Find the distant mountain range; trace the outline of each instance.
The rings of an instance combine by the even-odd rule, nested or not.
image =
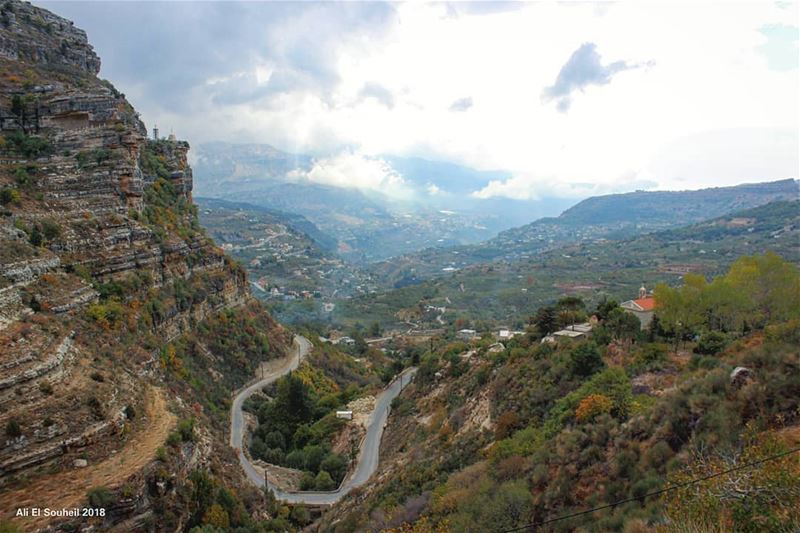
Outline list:
[[[567,294],[580,296],[592,306],[605,296],[621,301],[634,297],[643,282],[649,289],[661,282],[675,285],[686,273],[696,273],[711,277],[725,272],[738,257],[772,251],[791,263],[800,264],[800,200],[775,202],[729,213],[705,221],[617,240],[598,239],[571,243],[545,250],[531,257],[469,265],[462,269],[424,279],[420,276],[412,284],[408,278],[400,278],[394,288],[354,298],[338,306],[334,318],[343,323],[353,323],[376,319],[389,322],[419,309],[447,307],[446,322],[465,317],[522,327],[521,318],[541,306],[550,304]],[[439,327],[436,313],[426,312],[414,319],[423,327]]]
[[[401,199],[370,190],[332,186],[300,177],[315,164],[311,156],[286,153],[268,145],[216,143],[197,146],[198,155],[194,165],[195,189],[199,195],[243,202],[303,215],[339,242],[339,253],[347,259],[358,262],[371,262],[433,246],[451,246],[481,242],[494,236],[499,232],[528,222],[540,216],[555,215],[572,204],[573,200],[554,198],[526,201],[502,198],[476,199],[470,194],[494,180],[509,178],[509,173],[502,171],[481,171],[453,164],[416,158],[386,157],[380,158],[402,177],[404,185],[412,194]]]
[[[387,284],[402,286],[431,276],[440,275],[475,264],[499,260],[527,259],[547,250],[574,243],[628,238],[638,235],[688,225],[721,216],[738,210],[756,207],[775,201],[799,199],[798,182],[789,179],[772,182],[677,192],[646,192],[642,191],[589,198],[568,209],[558,217],[543,218],[529,224],[502,232],[494,238],[479,244],[446,248],[432,248],[375,265],[375,271]]]
[[[268,145],[216,143],[200,145],[195,166],[195,191],[201,196],[218,198],[301,215],[316,227],[318,232],[329,236],[328,247],[349,261],[365,265],[408,254],[378,269],[390,271],[389,277],[397,278],[396,271],[414,268],[411,277],[425,276],[477,262],[524,257],[562,244],[601,238],[620,238],[680,226],[777,200],[791,200],[798,197],[798,183],[791,180],[689,191],[641,191],[588,198],[574,205],[572,199],[554,198],[526,201],[501,198],[477,199],[470,194],[494,180],[505,180],[511,175],[504,171],[481,171],[445,162],[388,156],[379,159],[401,178],[408,195],[397,197],[369,189],[330,185],[308,178],[308,173],[319,161],[308,155],[287,153]]]

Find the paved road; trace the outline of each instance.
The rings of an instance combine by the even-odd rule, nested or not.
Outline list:
[[[234,399],[231,409],[231,421],[230,444],[237,452],[240,463],[249,479],[260,486],[264,484],[263,476],[258,472],[248,460],[243,451],[243,441],[245,425],[242,409],[243,402],[253,394],[299,366],[300,359],[309,353],[312,347],[312,343],[302,336],[295,336],[293,344],[293,351],[284,364],[274,370],[260,380],[240,391]]]
[[[353,472],[343,483],[338,490],[329,492],[285,492],[270,484],[270,488],[278,499],[291,503],[302,503],[314,505],[329,505],[337,502],[353,489],[366,483],[377,468],[382,434],[388,417],[391,401],[400,394],[401,388],[411,380],[417,369],[409,368],[388,385],[377,398],[375,409],[371,416],[366,435],[360,449],[356,467]],[[240,462],[248,478],[259,487],[264,487],[265,480],[243,453],[242,446],[244,427],[244,421],[241,407],[245,399],[261,388],[297,367],[301,358],[309,352],[312,346],[308,340],[300,336],[294,338],[295,350],[285,365],[271,373],[263,379],[245,389],[236,396],[232,405],[231,428],[231,446],[237,449]]]

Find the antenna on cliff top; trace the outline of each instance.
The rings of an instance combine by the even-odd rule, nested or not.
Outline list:
[[[153,140],[159,140],[159,131],[157,125],[155,125],[153,129]]]

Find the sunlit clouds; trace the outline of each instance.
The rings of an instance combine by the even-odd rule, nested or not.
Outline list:
[[[125,91],[149,123],[171,128],[194,144],[214,140],[267,143],[286,151],[313,154],[319,163],[304,178],[335,185],[404,194],[403,179],[381,157],[412,156],[453,162],[484,170],[507,169],[512,176],[465,192],[476,198],[507,197],[521,199],[559,195],[574,196],[639,189],[683,189],[798,177],[798,131],[797,4],[749,3],[554,3],[504,4],[488,10],[484,4],[272,3],[183,3],[92,4],[58,2],[57,9],[87,29],[105,63],[101,73]]]

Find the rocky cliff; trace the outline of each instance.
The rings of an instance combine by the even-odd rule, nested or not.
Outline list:
[[[199,225],[191,195],[193,177],[187,162],[188,142],[146,139],[146,128],[127,99],[108,82],[97,77],[101,63],[84,34],[69,21],[27,3],[11,0],[0,4],[0,342],[0,438],[0,508],[5,513],[14,507],[13,497],[39,479],[69,475],[72,470],[106,464],[110,457],[139,445],[159,419],[191,416],[214,423],[203,407],[222,412],[223,394],[203,403],[206,380],[220,390],[240,385],[259,360],[283,353],[287,336],[262,310],[250,304],[244,271],[213,244]],[[248,324],[271,340],[259,340],[262,350],[241,350],[241,360],[231,361],[226,353],[213,353],[194,332],[201,324],[210,335],[218,313],[239,310],[225,319],[225,324]],[[156,401],[169,389],[168,411],[160,412]],[[132,508],[143,510],[141,478]],[[122,482],[111,471],[104,485],[119,486]],[[206,357],[206,361],[181,362],[181,358]],[[78,483],[76,490],[82,500],[86,488]],[[197,461],[196,452],[178,454]],[[209,437],[207,442],[224,441],[218,435]]]

